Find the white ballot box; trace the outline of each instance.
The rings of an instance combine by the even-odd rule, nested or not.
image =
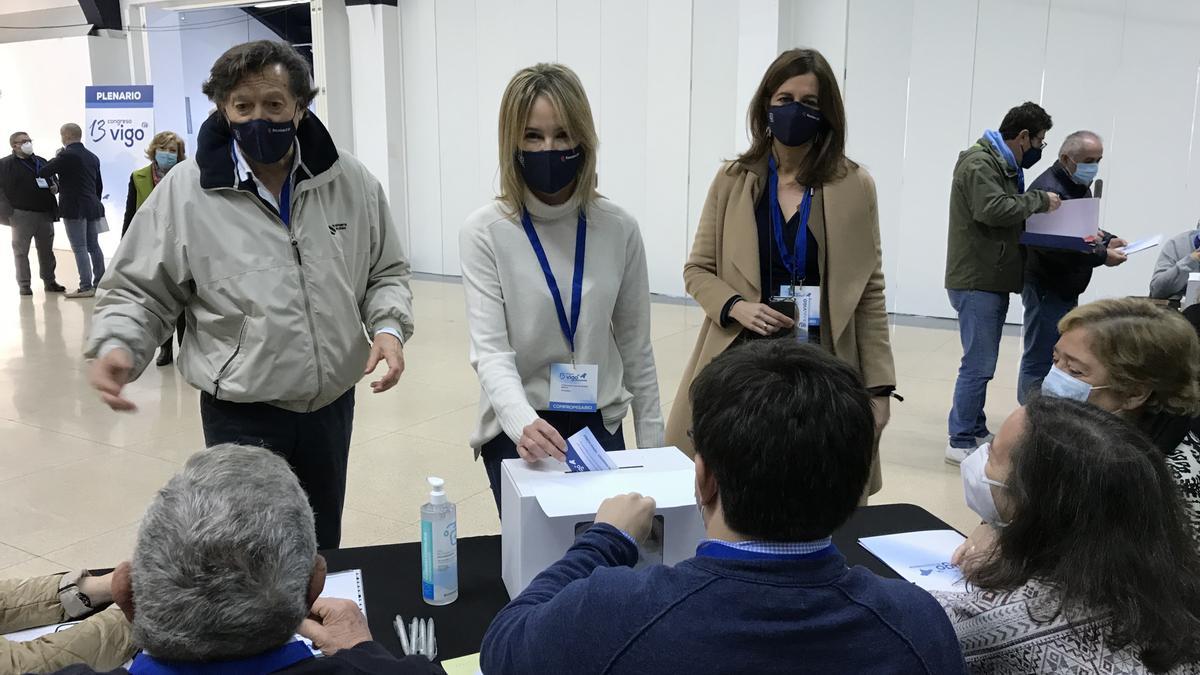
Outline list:
[[[511,459],[503,461],[501,481],[502,523],[502,577],[511,598],[515,598],[539,573],[560,559],[582,532],[593,523],[598,506],[607,497],[635,491],[656,500],[656,512],[650,539],[641,548],[639,566],[658,563],[671,565],[692,557],[705,532],[694,497],[694,463],[676,447],[614,451],[607,455],[619,466],[617,470],[568,473],[564,464],[551,459],[530,463],[522,459]]]

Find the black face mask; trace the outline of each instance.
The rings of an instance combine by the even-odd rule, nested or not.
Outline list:
[[[250,158],[262,164],[272,164],[281,160],[293,146],[297,128],[291,119],[284,122],[276,122],[264,119],[253,119],[246,122],[236,123],[230,122],[230,128],[243,153]]]
[[[521,168],[522,175],[527,186],[532,191],[544,194],[555,194],[566,188],[575,180],[584,157],[584,151],[579,146],[565,151],[556,150],[531,152],[518,150],[516,159]]]
[[[793,102],[778,106],[773,106],[768,109],[768,125],[773,136],[786,146],[797,146],[805,144],[817,136],[826,124],[819,110],[799,102]]]
[[[1030,149],[1025,151],[1020,162],[1021,169],[1029,169],[1037,163],[1042,158],[1043,148],[1038,148],[1032,147],[1032,140]]]

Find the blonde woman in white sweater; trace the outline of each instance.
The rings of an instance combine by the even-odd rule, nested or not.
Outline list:
[[[470,338],[470,358],[481,383],[480,418],[470,444],[483,459],[499,509],[500,462],[509,458],[565,460],[566,438],[587,426],[607,452],[625,448],[621,424],[632,402],[638,446],[654,448],[663,444],[664,429],[651,342],[648,279],[643,241],[634,217],[596,192],[597,138],[586,94],[575,72],[560,64],[539,64],[519,71],[507,86],[501,102],[499,128],[500,196],[468,217],[459,238]]]

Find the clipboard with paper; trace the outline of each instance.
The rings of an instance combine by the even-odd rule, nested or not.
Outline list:
[[[1063,201],[1061,206],[1053,212],[1034,214],[1027,219],[1025,231],[1020,238],[1020,243],[1029,246],[1090,252],[1099,230],[1100,202],[1099,198],[1081,198]]]

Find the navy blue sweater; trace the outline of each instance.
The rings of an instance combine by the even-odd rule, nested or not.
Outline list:
[[[596,525],[584,532],[561,560],[536,577],[528,588],[497,615],[483,639],[481,669],[489,675],[512,673],[628,674],[727,673],[966,673],[957,637],[944,611],[930,595],[908,582],[882,579],[861,568],[849,569],[839,552],[815,559],[731,560],[699,556],[675,565],[633,571],[638,549],[610,525]]]

